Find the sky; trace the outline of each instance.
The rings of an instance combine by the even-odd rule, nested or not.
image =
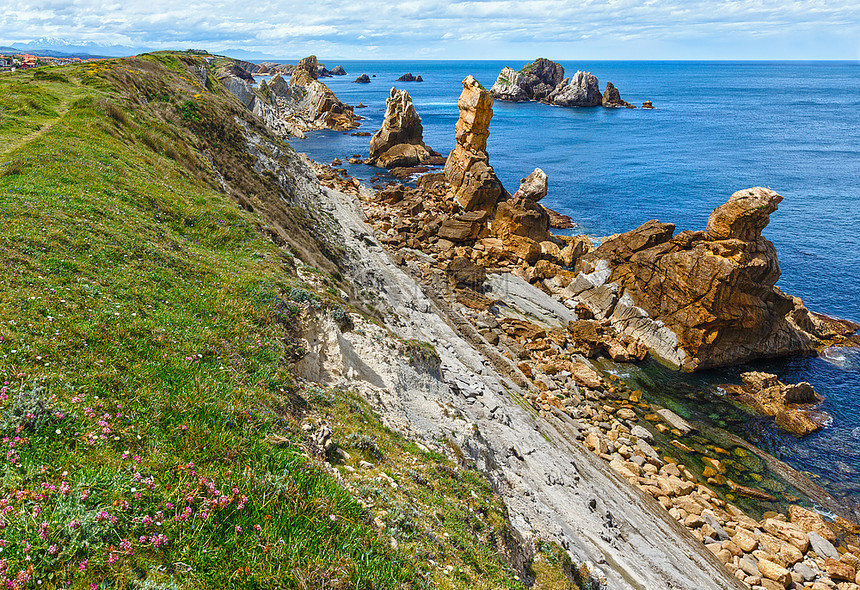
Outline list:
[[[259,0],[255,2],[231,0],[17,0],[0,12],[0,45],[20,44],[43,38],[133,47],[138,50],[199,48],[219,52],[236,49],[287,59],[313,54],[328,59],[530,59],[541,55],[555,59],[831,59],[860,60],[860,0],[469,0]]]

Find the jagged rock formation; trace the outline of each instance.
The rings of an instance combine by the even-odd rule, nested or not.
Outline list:
[[[338,76],[347,75],[347,72],[345,70],[342,65],[337,65],[329,72],[333,76]]]
[[[496,99],[516,102],[520,102],[545,99],[562,81],[564,77],[564,70],[561,65],[544,58],[540,58],[526,66],[518,72],[509,67],[505,67],[499,75],[490,92]]]
[[[422,82],[423,80],[422,75],[414,76],[410,73],[412,72],[408,72],[397,79],[397,81],[406,82]]]
[[[279,72],[267,83],[263,82],[255,90],[247,80],[225,71],[220,82],[233,94],[250,110],[259,116],[274,130],[282,134],[303,137],[306,130],[317,129],[351,130],[358,126],[358,117],[354,115],[353,108],[341,102],[328,87],[317,79],[319,68],[315,55],[304,58],[293,70],[288,82]]]
[[[798,298],[788,296],[775,286],[780,273],[775,247],[761,233],[782,197],[770,189],[754,188],[736,192],[727,203],[714,210],[709,219],[706,231],[685,231],[673,237],[675,225],[652,220],[632,231],[606,239],[597,250],[583,257],[579,265],[583,273],[574,283],[570,295],[585,295],[596,316],[611,318],[621,331],[637,335],[659,357],[686,370],[725,366],[757,358],[780,356],[809,350],[820,343],[822,338],[846,329],[809,312]]]
[[[512,236],[518,236],[538,242],[548,241],[550,237],[549,229],[550,221],[548,212],[537,202],[547,194],[547,175],[539,168],[533,171],[527,178],[521,180],[520,189],[509,199],[499,203],[492,224],[491,231],[493,235],[505,241]]]
[[[490,91],[495,99],[514,102],[540,101],[561,106],[590,107],[602,105],[608,107],[634,107],[621,100],[619,92],[611,83],[607,84],[606,92],[601,95],[597,78],[590,73],[577,71],[572,78],[564,78],[564,68],[559,64],[544,58],[539,58],[519,71],[505,66]]]
[[[302,70],[308,74],[311,78],[316,79],[319,77],[319,64],[315,55],[311,55],[300,60],[300,61],[293,73],[295,74],[297,70]]]
[[[599,89],[599,83],[597,77],[587,72],[577,71],[572,78],[566,79],[554,89],[548,98],[548,102],[555,105],[573,107],[587,107],[600,106],[602,102],[602,96]]]
[[[620,93],[616,87],[611,82],[607,82],[605,90],[602,97],[602,106],[609,108],[618,108],[622,107],[631,108],[635,108],[634,106],[621,99]]]
[[[492,114],[493,97],[471,75],[463,80],[463,90],[458,101],[460,117],[455,127],[455,135],[456,145],[449,155],[445,167],[445,178],[451,187],[454,199],[467,211],[483,210],[491,212],[504,190],[488,161],[486,146]]]
[[[776,425],[800,438],[821,429],[829,416],[821,412],[810,412],[814,407],[822,402],[823,398],[815,392],[811,384],[804,382],[787,385],[779,381],[777,375],[761,372],[748,372],[740,374],[745,386],[733,385],[722,386],[726,391],[764,415],[774,416]]]
[[[407,92],[392,87],[390,96],[386,101],[386,110],[382,126],[371,139],[368,163],[386,168],[391,168],[417,165],[431,157],[431,150],[423,143],[423,129],[420,117],[415,109],[411,98]]]
[[[366,74],[361,74],[361,75],[357,77],[354,81],[354,83],[369,83],[371,82],[370,77]]]

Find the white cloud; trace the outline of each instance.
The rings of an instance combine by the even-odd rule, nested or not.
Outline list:
[[[459,58],[469,54],[478,59],[527,57],[552,50],[557,58],[691,57],[774,58],[782,50],[787,58],[805,57],[790,52],[801,49],[816,52],[808,58],[855,58],[860,34],[860,4],[855,0],[579,0],[349,0],[272,0],[253,3],[235,0],[194,0],[185,4],[169,0],[122,3],[111,0],[19,0],[0,15],[0,42],[27,41],[45,36],[158,48],[196,46],[214,49],[232,47],[282,55],[286,46],[294,58],[302,51],[330,52],[330,58],[437,56]]]

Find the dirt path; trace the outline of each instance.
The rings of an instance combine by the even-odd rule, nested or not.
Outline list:
[[[63,119],[68,111],[68,102],[61,104],[57,110],[59,116],[45,123],[41,128],[3,146],[0,150],[0,160],[6,160],[11,153],[23,146],[34,141],[53,128],[57,123]]]

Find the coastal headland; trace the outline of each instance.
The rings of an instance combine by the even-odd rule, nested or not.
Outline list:
[[[361,587],[795,588],[855,590],[860,579],[859,517],[789,467],[741,440],[722,438],[631,388],[607,367],[651,360],[689,371],[856,342],[856,325],[818,315],[774,286],[780,273],[775,249],[763,234],[782,197],[768,188],[741,189],[713,212],[704,230],[675,232],[674,224],[655,221],[595,244],[586,236],[556,236],[543,200],[549,180],[540,168],[528,172],[512,193],[498,181],[487,148],[494,96],[470,76],[463,81],[453,148],[440,171],[420,177],[414,187],[392,183],[377,190],[296,152],[284,139],[315,129],[353,130],[360,119],[321,81],[316,57],[256,88],[244,79],[242,63],[220,56],[161,53],[62,69],[16,73],[1,80],[0,177],[4,223],[3,327],[3,423],[8,462],[3,465],[4,575],[24,587],[48,576],[82,587],[105,579],[198,586]],[[406,92],[392,90],[381,131],[370,140],[378,158],[426,161],[417,110]],[[751,374],[745,392],[799,424],[815,394],[801,386]],[[825,520],[815,505],[837,515]]]

